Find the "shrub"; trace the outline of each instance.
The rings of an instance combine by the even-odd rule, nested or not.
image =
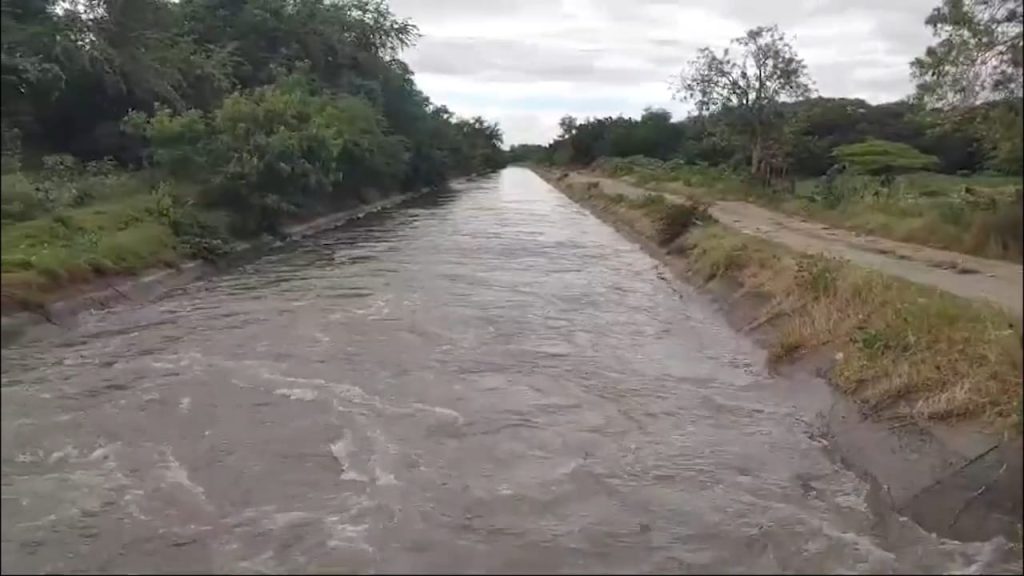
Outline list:
[[[926,170],[933,170],[938,167],[938,159],[934,156],[928,155],[907,144],[875,139],[870,139],[863,142],[839,146],[833,150],[833,156],[855,170],[874,175],[888,175],[906,172]]]
[[[36,186],[21,173],[11,173],[2,175],[0,198],[0,217],[4,221],[21,222],[37,217],[52,209],[52,200],[40,193]]]
[[[209,179],[202,192],[206,203],[231,210],[236,216],[235,225],[241,233],[275,232],[284,216],[328,202],[360,201],[356,192],[363,187],[395,187],[403,176],[408,155],[404,139],[386,133],[383,119],[366,100],[349,96],[314,95],[301,78],[291,78],[282,83],[229,97],[217,111],[207,117],[193,110],[176,116],[163,109],[149,120],[134,116],[128,124],[131,129],[142,131],[151,140],[157,164],[174,176]]]
[[[656,224],[657,242],[664,247],[680,237],[700,222],[708,220],[707,213],[703,206],[687,203],[649,204],[649,210],[656,213]]]

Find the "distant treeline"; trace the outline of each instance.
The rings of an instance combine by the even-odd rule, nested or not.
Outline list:
[[[944,115],[924,111],[913,102],[905,101],[874,105],[859,99],[817,97],[780,105],[785,124],[787,162],[792,176],[816,176],[825,174],[836,161],[832,152],[839,146],[876,139],[907,144],[939,159],[936,170],[947,173],[971,173],[991,171],[1009,174],[1021,174],[1021,158],[997,155],[983,134],[975,128],[975,119],[965,115],[954,121]],[[519,145],[511,147],[510,162],[534,161],[564,165],[586,165],[602,157],[644,156],[663,160],[678,159],[694,164],[749,166],[750,150],[742,141],[732,140],[717,127],[717,116],[692,116],[675,121],[668,111],[649,108],[640,118],[610,117],[581,120],[566,116],[561,122],[561,134],[549,145]],[[996,105],[985,105],[974,110],[978,119]]]
[[[866,141],[888,142],[893,151],[903,144],[938,160],[930,169],[948,173],[998,172],[1011,175],[1024,173],[1024,147],[1022,143],[1022,94],[1024,90],[1024,0],[942,0],[925,21],[938,40],[908,66],[917,89],[903,101],[874,105],[858,99],[818,97],[806,67],[786,35],[775,26],[754,27],[721,52],[703,47],[683,69],[673,87],[674,96],[694,106],[694,115],[675,122],[666,110],[649,109],[639,118],[612,117],[579,119],[566,115],[560,122],[560,133],[551,144],[515,146],[510,153],[513,161],[533,160],[559,164],[588,164],[599,158],[640,156],[743,169],[753,176],[770,181],[783,177],[824,175],[836,162],[835,148]]]

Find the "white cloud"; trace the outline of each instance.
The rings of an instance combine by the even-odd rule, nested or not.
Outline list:
[[[501,123],[508,144],[549,141],[557,132],[557,121],[564,113],[579,116],[638,115],[646,105],[662,106],[682,114],[687,107],[672,101],[668,82],[702,45],[721,47],[751,26],[776,23],[792,36],[822,95],[859,97],[876,102],[898,99],[911,91],[908,62],[923,51],[931,38],[923,20],[938,0],[688,0],[391,0],[392,9],[400,16],[411,18],[424,34],[419,43],[405,54],[420,86],[432,99],[463,115],[481,115]]]

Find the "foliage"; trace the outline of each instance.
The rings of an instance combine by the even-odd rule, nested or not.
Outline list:
[[[919,96],[928,102],[939,105],[963,106],[983,101],[1021,98],[1024,87],[1024,19],[1024,2],[1020,0],[942,0],[925,21],[939,41],[927,49],[924,55],[914,60],[912,66]]]
[[[1020,173],[1014,154],[1020,155],[1020,148],[1004,147],[1002,155],[990,155],[989,147],[973,123],[955,122],[943,115],[922,113],[913,103],[899,102],[874,105],[859,99],[833,98],[812,98],[778,105],[778,115],[783,127],[774,129],[773,138],[785,148],[788,175],[792,177],[822,175],[834,164],[833,149],[839,146],[875,139],[904,143],[939,159],[937,170],[948,173],[976,172],[992,168],[1008,174]],[[689,165],[713,165],[736,170],[749,164],[747,144],[741,139],[730,137],[727,119],[718,113],[671,121],[671,129],[655,133],[637,119],[621,118],[572,119],[574,131],[553,141],[539,157],[542,162],[557,164],[585,164],[602,157],[628,157],[640,154],[664,160],[678,159]],[[641,147],[626,146],[616,147],[613,143],[645,140],[654,145]],[[998,124],[1003,131],[1011,132],[1015,126],[1011,118]],[[634,138],[629,131],[646,132],[645,138]],[[991,113],[979,109],[978,114]]]
[[[813,89],[805,68],[784,34],[774,27],[754,28],[721,53],[703,48],[675,82],[675,96],[695,103],[699,114],[675,121],[663,116],[585,118],[564,117],[559,121],[560,134],[539,158],[548,163],[583,165],[602,157],[646,156],[663,160],[679,159],[691,165],[706,164],[738,168],[743,165],[764,180],[823,175],[834,164],[833,149],[871,139],[903,143],[939,160],[933,169],[952,174],[990,170],[1016,175],[1024,174],[1024,146],[1021,128],[1024,106],[1010,79],[1020,80],[1020,43],[1019,0],[946,0],[927,21],[940,36],[940,45],[929,50],[932,60],[919,59],[914,67],[918,78],[932,83],[919,88],[921,98],[873,105],[861,99],[809,97]],[[957,77],[989,80],[992,85],[984,97],[963,99],[955,114],[929,109],[920,104],[950,104],[956,99],[940,98],[942,90],[957,90]],[[985,64],[972,76],[955,67],[969,62]]]
[[[962,125],[962,129],[971,130],[985,143],[992,166],[1004,172],[1018,175],[1024,173],[1024,137],[1021,127],[1024,116],[1024,0],[942,0],[925,21],[938,41],[912,62],[913,75],[917,83],[916,97],[924,104],[941,109],[952,123]]]
[[[548,150],[546,146],[535,144],[520,144],[511,146],[506,156],[508,163],[543,163],[549,160]]]
[[[681,99],[693,102],[700,113],[718,112],[724,115],[733,129],[749,143],[751,172],[758,173],[762,168],[770,131],[777,125],[778,104],[783,101],[807,98],[812,94],[813,88],[804,63],[783,33],[776,26],[751,28],[744,36],[734,39],[731,44],[737,54],[727,48],[719,54],[707,47],[700,49],[696,57],[681,74],[676,93]]]
[[[151,142],[157,164],[179,179],[200,175],[208,184],[204,186],[205,199],[214,205],[234,210],[242,232],[275,231],[282,217],[316,201],[326,201],[345,190],[354,195],[363,185],[389,187],[397,184],[395,177],[403,172],[407,155],[404,139],[383,133],[383,120],[366,101],[355,97],[333,98],[314,94],[299,83],[284,83],[229,97],[220,109],[206,116],[192,110],[177,116],[164,109],[148,121],[135,116],[129,119]]]
[[[41,154],[69,153],[88,161],[110,156],[132,167],[148,160],[147,142],[136,133],[121,130],[122,121],[132,110],[149,116],[164,108],[175,114],[190,112],[207,114],[219,109],[230,95],[276,84],[301,73],[309,78],[316,92],[364,98],[384,118],[384,130],[406,139],[410,155],[409,172],[398,175],[403,188],[435,185],[450,175],[480,170],[473,162],[486,162],[490,168],[501,164],[498,134],[488,130],[478,143],[490,138],[486,158],[464,154],[461,136],[477,136],[479,125],[468,131],[458,127],[450,113],[441,113],[416,87],[409,68],[395,56],[413,43],[419,34],[412,23],[394,16],[382,0],[131,0],[86,0],[71,3],[58,0],[4,0],[2,34],[4,157],[9,157],[9,140]]]
[[[647,108],[639,119],[626,118],[621,116],[589,119],[582,122],[571,116],[563,118],[560,123],[562,133],[556,146],[563,149],[561,163],[588,164],[601,157],[610,156],[623,157],[640,155],[661,159],[671,158],[677,151],[683,136],[683,125],[673,122],[670,112],[661,109]]]
[[[104,190],[84,206],[77,205],[62,182],[15,174],[19,187],[8,189],[9,176],[5,176],[3,192],[4,219],[2,245],[4,283],[7,288],[9,274],[18,274],[15,278],[33,285],[35,290],[53,289],[66,282],[87,280],[97,274],[136,271],[152,265],[175,262],[181,255],[175,234],[162,218],[147,175],[104,175],[90,174],[80,167],[74,180],[79,188]],[[30,193],[47,199],[36,201],[47,205],[37,212],[9,210],[12,204],[22,203]]]
[[[843,145],[834,149],[833,153],[836,159],[854,169],[872,175],[889,175],[897,173],[930,170],[936,168],[939,160],[933,156],[927,155],[906,144],[882,140],[872,139],[860,143]]]

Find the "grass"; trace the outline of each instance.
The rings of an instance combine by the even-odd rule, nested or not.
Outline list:
[[[698,282],[709,283],[726,279],[743,294],[758,294],[760,319],[751,326],[771,324],[771,361],[788,362],[811,350],[827,350],[837,358],[831,374],[835,385],[857,401],[870,413],[928,420],[979,419],[998,429],[1021,428],[1022,340],[1020,324],[1000,309],[894,278],[833,258],[801,255],[765,240],[738,233],[708,220],[705,214],[691,220],[673,240],[659,220],[661,203],[649,198],[632,200],[591,189],[574,189],[563,184],[562,189],[573,198],[606,215],[652,241],[668,247],[668,254],[684,255],[688,271]]]
[[[5,223],[2,230],[2,282],[6,296],[13,299],[37,299],[68,285],[83,283],[103,275],[138,272],[145,269],[176,264],[180,258],[177,241],[170,227],[151,212],[154,202],[147,195],[88,207],[63,210],[52,215],[16,223]]]
[[[0,277],[2,281],[4,306],[35,308],[70,287],[87,283],[101,276],[136,273],[150,269],[175,265],[183,259],[194,256],[193,246],[177,227],[181,220],[170,195],[184,193],[158,184],[146,173],[109,172],[98,174],[83,171],[72,175],[4,174],[3,179],[3,224],[0,241]]]
[[[657,191],[694,198],[707,202],[718,200],[743,200],[845,229],[896,240],[985,257],[1020,262],[1024,259],[1021,178],[985,175],[959,176],[923,172],[898,176],[890,187],[882,186],[879,179],[867,176],[843,175],[830,190],[823,189],[821,179],[806,179],[796,182],[793,190],[773,191],[748,184],[741,175],[717,167],[689,166],[676,161],[662,163],[649,159],[605,159],[595,164],[594,168],[608,175],[622,178]]]
[[[829,258],[798,255],[766,241],[748,237],[716,225],[704,227],[686,238],[688,257],[695,271],[706,281],[725,275],[740,283],[742,289],[769,295],[774,313],[781,311],[777,337],[771,352],[772,360],[785,361],[804,351],[826,346],[839,352],[832,376],[835,384],[874,412],[890,410],[922,419],[980,418],[1002,427],[1019,423],[1021,408],[1022,349],[1020,325],[1001,310]]]

